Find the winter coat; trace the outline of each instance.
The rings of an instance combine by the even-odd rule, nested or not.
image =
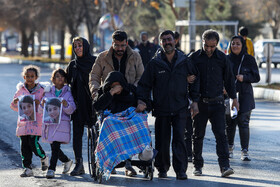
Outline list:
[[[158,48],[154,45],[156,44],[150,43],[148,40],[145,46],[143,43],[141,43],[136,47],[139,49],[139,53],[141,57],[144,67],[145,67],[155,54]]]
[[[233,70],[234,75],[236,78],[236,75],[239,74],[243,75],[243,82],[237,81],[236,82],[236,90],[238,93],[238,100],[240,105],[240,109],[239,112],[243,112],[242,113],[250,111],[255,108],[255,104],[253,90],[251,83],[256,83],[260,81],[260,77],[258,67],[257,65],[254,57],[246,53],[245,41],[239,36],[235,36],[232,40],[236,38],[240,38],[243,47],[239,55],[236,55],[231,52],[228,56],[231,62],[231,66]],[[240,66],[240,72],[238,73],[239,66]],[[242,60],[242,65],[241,63]]]
[[[71,138],[71,132],[70,115],[75,111],[76,107],[74,100],[72,96],[70,88],[66,84],[62,89],[61,93],[58,97],[63,99],[67,101],[68,105],[66,107],[62,105],[62,110],[61,119],[59,124],[43,123],[42,130],[42,141],[45,142],[52,143],[53,141],[57,141],[63,143],[69,143]],[[56,97],[55,94],[55,86],[52,86],[50,91],[45,93],[45,95],[43,99],[52,97]]]
[[[128,84],[123,75],[123,74],[117,71],[116,71],[109,73],[103,84],[98,91],[98,94],[94,100],[94,107],[96,111],[103,111],[106,109],[110,110],[112,114],[116,113],[121,112],[125,110],[130,107],[136,107],[137,105],[136,88],[134,85]],[[115,94],[113,97],[110,93],[111,85],[115,82],[119,82],[123,89],[121,93],[119,94]]]
[[[67,77],[67,81],[71,86],[71,90],[73,98],[74,98],[77,110],[71,115],[71,119],[75,119],[76,123],[73,125],[80,125],[81,127],[85,125],[92,125],[94,121],[92,114],[92,101],[91,94],[90,94],[88,82],[89,82],[89,74],[95,61],[96,57],[91,55],[90,50],[90,46],[87,40],[83,39],[83,56],[79,57],[75,54],[75,59],[71,61],[66,69]],[[75,53],[74,48],[73,44],[72,46],[74,54]]]
[[[137,90],[137,94],[138,98],[146,103],[150,100],[151,90],[153,94],[153,102],[152,100],[153,114],[155,116],[171,116],[175,115],[183,109],[188,107],[189,102],[188,100],[189,96],[194,102],[198,102],[199,98],[199,77],[197,69],[193,65],[188,59],[186,55],[176,50],[177,59],[175,60],[172,70],[163,57],[162,50],[159,50],[154,58],[148,63],[144,72],[138,84]],[[195,75],[196,79],[193,84],[188,85],[187,76],[189,75]]]
[[[36,106],[36,121],[20,121],[20,117],[18,117],[16,132],[16,136],[20,136],[31,135],[41,136],[42,132],[42,113]],[[35,89],[34,89],[31,94],[26,87],[24,83],[19,83],[17,86],[17,90],[13,98],[18,98],[19,96],[28,95],[35,95],[35,99],[39,100],[40,102],[42,99],[44,94],[44,90],[43,86],[39,83],[37,84]],[[18,112],[18,103],[16,104],[13,103],[13,100],[10,105],[10,108],[15,111]]]
[[[110,49],[99,54],[94,65],[90,74],[90,78],[89,83],[90,90],[93,97],[96,95],[100,86],[104,81],[110,72],[115,71],[113,63],[112,54],[113,56],[113,48],[111,47]],[[127,53],[126,65],[125,74],[125,79],[126,77],[128,83],[130,84],[134,84],[136,86],[141,77],[144,70],[144,67],[140,56],[139,53],[133,50],[132,50],[128,45],[126,49]]]

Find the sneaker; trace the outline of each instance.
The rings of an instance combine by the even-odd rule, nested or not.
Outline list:
[[[250,157],[247,150],[245,149],[241,151],[241,160],[244,161],[251,161]]]
[[[234,145],[229,145],[229,158],[233,158],[233,155]]]
[[[32,169],[26,168],[22,174],[21,173],[20,177],[29,177],[33,176],[33,172]]]
[[[195,166],[193,173],[194,176],[201,176],[202,174],[202,169],[200,168],[196,168]]]
[[[221,170],[221,176],[224,177],[228,177],[230,175],[234,174],[234,170],[232,168],[228,167],[223,167]]]
[[[73,163],[73,161],[71,160],[67,161],[69,162],[65,162],[63,163],[64,167],[63,172],[61,173],[65,174],[69,171]]]
[[[55,171],[50,169],[47,171],[46,178],[51,179],[49,178],[54,178],[55,174]]]
[[[48,156],[45,156],[45,158],[41,159],[41,169],[42,171],[46,171],[48,169],[49,165],[49,160]]]

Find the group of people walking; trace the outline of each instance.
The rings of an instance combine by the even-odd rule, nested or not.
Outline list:
[[[137,112],[150,111],[155,118],[155,148],[158,152],[155,162],[159,178],[168,178],[167,173],[171,165],[170,160],[170,142],[172,136],[172,164],[178,180],[184,180],[188,178],[186,174],[188,161],[192,161],[194,165],[193,175],[197,176],[201,175],[204,162],[202,155],[203,141],[208,120],[210,121],[216,141],[216,150],[222,178],[227,177],[235,172],[230,166],[229,157],[233,156],[234,138],[237,124],[239,128],[243,160],[250,160],[248,153],[249,143],[249,124],[251,112],[255,107],[252,87],[251,83],[258,82],[260,78],[255,59],[247,53],[245,40],[240,36],[234,36],[231,40],[230,45],[231,53],[227,55],[217,49],[219,38],[218,32],[210,29],[205,31],[202,36],[202,48],[188,55],[176,48],[175,33],[167,29],[159,34],[161,48],[158,48],[153,57],[142,57],[147,51],[139,54],[128,45],[126,32],[118,30],[112,34],[112,45],[109,50],[102,52],[96,57],[90,55],[89,44],[85,39],[80,37],[74,38],[72,46],[76,57],[69,64],[66,71],[60,69],[54,71],[51,79],[53,84],[50,90],[40,83],[35,82],[39,76],[39,69],[35,66],[26,66],[22,74],[25,82],[19,86],[10,107],[17,112],[20,95],[35,95],[36,111],[36,121],[18,121],[17,134],[21,140],[21,154],[25,170],[21,176],[26,177],[34,175],[31,168],[32,152],[41,158],[42,164],[42,170],[48,170],[46,178],[54,178],[57,159],[64,163],[63,173],[67,173],[70,169],[73,162],[60,150],[60,145],[70,141],[70,121],[73,120],[73,147],[75,158],[75,166],[70,175],[74,176],[84,174],[82,151],[82,138],[85,126],[91,126],[95,121],[95,111],[108,109],[115,113],[120,112],[131,106],[135,107]],[[43,124],[41,111],[47,97],[62,97],[62,118],[60,123],[56,125]],[[225,112],[225,97],[232,99],[232,108],[236,108],[238,112],[237,118],[231,119]],[[40,136],[47,137],[42,140],[51,144],[52,154],[49,165],[48,158],[38,142]],[[136,175],[136,171],[132,168],[130,160],[126,160],[125,167],[131,177]],[[192,146],[185,143],[192,137]],[[146,33],[140,36],[145,40]]]

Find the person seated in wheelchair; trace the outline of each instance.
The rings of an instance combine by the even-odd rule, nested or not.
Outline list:
[[[106,109],[110,110],[113,114],[123,111],[129,108],[130,107],[136,107],[137,105],[136,88],[133,84],[128,84],[123,74],[117,71],[114,71],[109,73],[104,82],[100,87],[98,91],[98,93],[94,100],[93,104],[94,108],[97,112],[106,110]],[[134,169],[131,164],[131,160],[129,159],[125,161],[125,167],[126,171],[125,172],[127,176],[133,176],[137,175],[137,173]],[[115,168],[111,173],[112,174],[116,174]]]

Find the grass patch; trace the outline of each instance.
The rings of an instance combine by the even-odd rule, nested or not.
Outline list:
[[[256,87],[260,87],[264,88],[273,89],[280,90],[280,83],[270,83],[272,84],[262,85],[256,85]]]

